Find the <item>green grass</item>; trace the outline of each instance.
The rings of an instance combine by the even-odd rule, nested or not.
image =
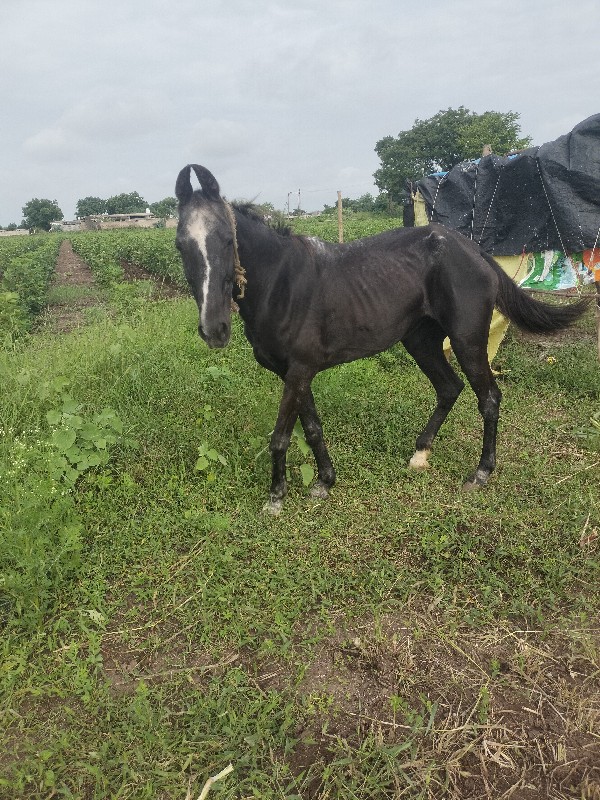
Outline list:
[[[205,779],[232,762],[235,772],[213,788],[214,797],[468,797],[462,774],[474,769],[468,749],[484,747],[482,730],[490,724],[488,740],[503,740],[493,713],[507,696],[529,708],[541,686],[580,736],[591,736],[591,678],[570,695],[548,682],[561,657],[575,675],[598,675],[598,539],[600,503],[595,482],[599,457],[575,434],[598,407],[600,384],[590,319],[580,329],[580,339],[542,345],[509,335],[499,358],[504,376],[497,472],[484,492],[461,495],[459,486],[480,455],[481,425],[472,392],[464,392],[436,441],[430,472],[414,475],[405,466],[434,399],[428,383],[401,348],[318,375],[313,387],[339,480],[326,503],[310,499],[300,469],[309,460],[296,442],[289,452],[290,492],[281,518],[262,513],[271,474],[267,446],[281,392],[278,380],[256,364],[237,319],[231,345],[224,351],[208,351],[196,336],[197,310],[190,300],[131,306],[121,299],[121,314],[64,336],[34,336],[1,355],[0,541],[1,707],[0,797],[173,798],[198,795]],[[220,456],[197,470],[199,456],[210,451]],[[520,751],[506,751],[518,771]]]
[[[94,285],[61,285],[57,286],[51,286],[48,291],[46,301],[48,305],[60,305],[77,304],[83,301],[92,300],[100,302],[106,299],[107,291],[99,288]]]

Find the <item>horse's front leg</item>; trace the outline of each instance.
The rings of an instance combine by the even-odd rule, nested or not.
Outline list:
[[[284,380],[284,388],[276,424],[270,442],[270,447],[272,459],[272,476],[269,500],[263,509],[275,515],[280,513],[287,492],[286,469],[286,457],[293,429],[301,408],[305,405],[307,397],[310,393],[310,385],[313,375],[300,368],[288,370]]]
[[[335,482],[336,476],[333,465],[324,441],[322,426],[316,408],[312,391],[309,390],[306,400],[299,413],[306,440],[312,450],[317,466],[317,479],[311,489],[311,495],[316,498],[323,499],[328,498],[329,490]]]

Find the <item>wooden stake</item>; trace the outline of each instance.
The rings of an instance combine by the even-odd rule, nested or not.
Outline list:
[[[343,243],[343,231],[342,208],[342,200],[341,191],[338,190],[337,195],[337,200],[338,222],[338,239],[339,243]]]

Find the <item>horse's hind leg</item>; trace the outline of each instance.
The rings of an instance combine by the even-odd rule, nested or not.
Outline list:
[[[423,470],[429,467],[428,460],[434,439],[463,388],[464,384],[456,374],[444,355],[443,348],[444,333],[438,323],[427,317],[421,321],[417,327],[412,329],[402,341],[403,345],[432,384],[437,394],[437,404],[428,422],[416,441],[416,450],[409,463],[410,468]]]
[[[317,466],[317,479],[311,489],[311,496],[324,500],[328,496],[329,490],[335,482],[336,476],[333,465],[324,441],[321,423],[316,409],[312,393],[310,389],[299,414],[306,440],[312,450]]]
[[[468,477],[463,485],[464,490],[469,491],[485,485],[496,465],[496,442],[501,394],[489,364],[487,352],[487,338],[485,334],[477,345],[466,344],[464,340],[458,339],[451,339],[452,348],[467,378],[477,397],[479,411],[483,419],[484,426],[482,450],[478,466],[474,473]]]

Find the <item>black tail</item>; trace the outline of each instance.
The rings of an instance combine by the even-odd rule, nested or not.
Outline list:
[[[556,331],[567,327],[572,324],[584,314],[590,303],[589,297],[567,305],[551,305],[534,299],[509,278],[496,261],[486,253],[481,252],[482,257],[495,271],[499,279],[499,285],[496,305],[500,312],[520,328],[533,333],[542,333]]]

